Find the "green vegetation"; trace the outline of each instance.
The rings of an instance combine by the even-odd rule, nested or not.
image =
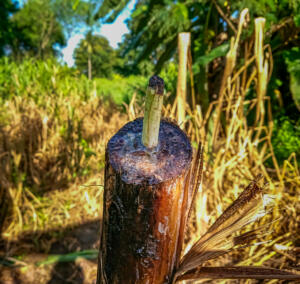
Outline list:
[[[144,94],[145,78],[138,76],[130,76],[125,78],[120,75],[114,74],[111,79],[103,78],[97,78],[90,80],[76,69],[61,65],[54,59],[41,60],[31,59],[24,60],[21,64],[3,58],[0,62],[0,130],[2,134],[0,138],[0,154],[2,158],[0,180],[0,188],[10,188],[14,190],[20,188],[41,193],[48,190],[53,186],[60,188],[65,187],[76,180],[94,174],[103,168],[103,148],[115,125],[120,127],[123,122],[121,118],[134,93],[137,100],[141,101]],[[116,121],[109,122],[114,117]]]
[[[274,147],[275,154],[281,164],[290,157],[291,153],[296,153],[296,157],[300,157],[300,119],[296,122],[291,120],[286,116],[280,116],[275,121],[274,130],[272,138],[272,143]],[[300,160],[298,160],[299,165],[300,164]]]
[[[4,56],[4,49],[12,40],[15,36],[13,29],[13,25],[10,19],[10,14],[14,13],[16,10],[16,8],[13,3],[9,0],[4,0],[0,2],[0,56]]]
[[[76,69],[61,65],[54,59],[41,60],[29,59],[25,60],[20,64],[5,58],[0,61],[0,106],[4,104],[6,100],[11,100],[17,96],[34,100],[37,105],[43,107],[47,107],[49,98],[58,99],[64,98],[69,99],[73,99],[77,98],[85,101],[96,94],[100,98],[113,102],[118,105],[125,103],[129,103],[133,94],[136,92],[140,100],[144,93],[144,87],[146,83],[146,78],[139,76],[130,76],[125,78],[117,74],[112,74],[112,78],[96,78],[92,81],[82,74]]]
[[[38,262],[36,265],[38,266],[43,265],[47,265],[59,262],[70,262],[75,260],[80,257],[80,258],[91,259],[97,259],[98,253],[98,251],[96,250],[85,250],[87,251],[82,251],[74,253],[72,253],[64,255],[53,255],[49,256],[46,260]]]
[[[283,55],[290,75],[290,90],[292,94],[295,103],[299,111],[300,111],[300,48],[298,47],[294,47],[289,50],[284,51]]]

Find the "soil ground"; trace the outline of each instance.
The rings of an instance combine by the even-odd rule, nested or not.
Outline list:
[[[34,231],[26,231],[20,232],[19,236],[13,241],[10,239],[0,238],[0,261],[4,259],[15,261],[14,265],[4,266],[0,264],[0,284],[61,284],[65,283],[82,284],[91,284],[96,282],[97,268],[97,258],[89,260],[79,257],[70,262],[57,262],[53,264],[41,265],[36,265],[40,261],[45,261],[50,255],[65,255],[65,254],[88,250],[93,250],[98,251],[99,246],[100,212],[100,205],[102,202],[102,188],[94,186],[89,187],[75,185],[67,189],[50,192],[47,196],[51,204],[55,204],[52,214],[47,212],[53,219],[60,216],[59,222],[54,226],[46,229],[40,228]],[[99,184],[102,179],[95,178],[84,183],[85,184]],[[60,206],[67,212],[63,215]],[[48,222],[52,224],[55,222]]]
[[[31,235],[26,236],[21,242],[10,244],[10,249],[17,249],[19,255],[24,255],[20,263],[24,264],[13,268],[9,267],[4,267],[0,273],[0,284],[40,284],[44,283],[51,284],[75,283],[80,284],[95,283],[97,271],[97,260],[89,260],[82,258],[77,258],[75,261],[38,266],[35,265],[39,261],[45,260],[50,254],[63,254],[90,249],[98,249],[100,219],[74,228],[70,229],[66,232],[62,233],[60,238],[54,239],[50,236],[55,232],[46,233],[39,237],[39,243],[51,242],[50,248],[49,252],[44,251],[35,244],[35,236]]]

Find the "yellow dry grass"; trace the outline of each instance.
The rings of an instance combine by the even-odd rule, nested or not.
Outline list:
[[[104,163],[104,152],[106,142],[125,121],[126,117],[118,112],[112,112],[98,97],[94,96],[87,102],[74,99],[72,101],[49,99],[47,109],[39,108],[32,100],[17,97],[5,105],[8,124],[1,126],[0,147],[1,162],[0,167],[0,187],[6,201],[4,205],[8,211],[2,236],[12,241],[26,231],[45,230],[58,225],[66,225],[65,218],[69,218],[69,222],[78,223],[76,216],[70,217],[69,209],[79,206],[75,215],[81,216],[81,221],[90,215],[90,210],[81,212],[83,208],[87,208],[87,203],[95,203],[99,195],[95,194],[90,198],[88,192],[96,187],[89,188],[79,187],[82,183],[86,184],[89,176],[100,177]],[[62,190],[71,187],[67,194]],[[54,111],[59,108],[59,115]],[[80,207],[81,199],[85,200]],[[100,180],[95,184],[101,184]]]

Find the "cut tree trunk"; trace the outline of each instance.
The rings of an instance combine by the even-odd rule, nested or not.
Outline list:
[[[184,188],[191,165],[192,155],[192,148],[187,137],[176,124],[163,118],[160,125],[158,146],[149,150],[141,142],[143,123],[142,117],[128,123],[113,136],[108,143],[106,153],[105,180],[103,214],[103,223],[101,237],[97,283],[146,283],[150,284],[171,283],[176,257],[178,253],[178,242],[182,220],[181,216],[184,203]]]

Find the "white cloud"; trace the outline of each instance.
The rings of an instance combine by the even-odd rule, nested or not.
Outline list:
[[[77,34],[73,36],[68,40],[67,45],[66,47],[62,49],[63,59],[67,64],[69,67],[74,65],[74,61],[73,54],[74,50],[82,39],[84,38],[84,35],[82,34]]]
[[[128,29],[126,25],[125,25],[123,21],[119,20],[119,18],[112,24],[107,24],[102,26],[100,32],[96,34],[99,34],[107,38],[110,44],[113,48],[117,48],[119,43],[122,41],[122,38],[125,33],[128,33]]]

